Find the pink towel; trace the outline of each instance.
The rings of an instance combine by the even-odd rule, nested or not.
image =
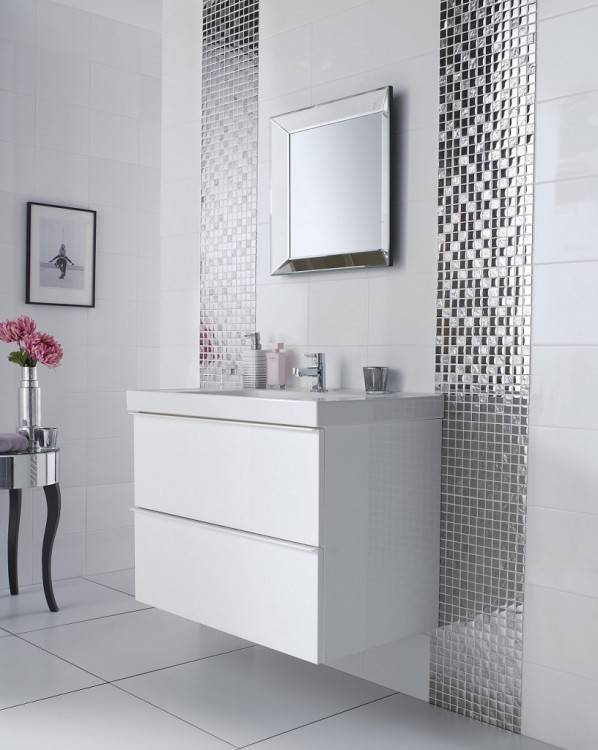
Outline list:
[[[16,452],[27,450],[29,446],[27,438],[17,433],[0,433],[0,454]]]

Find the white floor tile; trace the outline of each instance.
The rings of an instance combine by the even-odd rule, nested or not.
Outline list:
[[[396,695],[377,702],[302,728],[255,745],[255,750],[347,750],[362,750],[367,747],[379,750],[536,750],[549,749],[548,745],[486,726],[476,721],[464,718],[404,695]]]
[[[12,633],[21,633],[130,611],[148,608],[144,605],[136,602],[129,596],[81,578],[54,582],[54,592],[60,611],[56,613],[50,612],[47,607],[42,587],[38,585],[22,588],[18,596],[11,596],[7,590],[0,593],[0,627]]]
[[[109,685],[105,685],[0,712],[0,747],[38,750],[42,747],[64,750],[105,750],[109,748],[122,748],[128,750],[163,750],[170,747],[179,750],[230,750],[230,746],[187,724]]]
[[[250,646],[247,642],[156,609],[149,609],[126,614],[37,631],[23,636],[29,641],[109,681],[115,680]]]
[[[133,678],[117,683],[125,689],[211,733],[235,745],[242,746],[390,694],[389,690],[329,668],[316,666],[261,647],[247,649]]]
[[[134,596],[135,580],[134,569],[127,569],[125,570],[89,576],[86,577],[92,581],[124,593]]]
[[[15,636],[0,639],[0,709],[25,703],[99,684],[101,680],[96,679],[85,672],[23,641]]]

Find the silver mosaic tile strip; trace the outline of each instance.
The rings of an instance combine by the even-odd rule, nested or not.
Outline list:
[[[520,732],[523,596],[527,476],[533,188],[536,8],[534,0],[441,0],[439,171],[439,265],[437,306],[436,389],[446,395],[443,437],[439,626],[432,639],[431,670],[431,702],[448,709],[515,732]]]
[[[204,0],[203,7],[201,178],[200,339],[200,387],[205,388],[233,387],[239,384],[238,361],[244,335],[255,329],[255,275],[257,219],[258,51],[258,0]]]

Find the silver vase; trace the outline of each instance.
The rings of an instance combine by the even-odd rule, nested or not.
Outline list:
[[[37,367],[21,367],[21,381],[19,389],[19,410],[17,431],[27,437],[31,445],[34,439],[34,428],[41,426],[41,393],[37,377]]]

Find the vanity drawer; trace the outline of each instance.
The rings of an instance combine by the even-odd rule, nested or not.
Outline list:
[[[140,601],[214,628],[315,663],[319,662],[318,613],[320,549],[268,538],[189,520],[137,509],[135,515],[136,598]]]
[[[320,447],[320,431],[316,429],[190,418],[137,414],[135,418],[135,500],[136,506],[211,523],[319,547]]]

